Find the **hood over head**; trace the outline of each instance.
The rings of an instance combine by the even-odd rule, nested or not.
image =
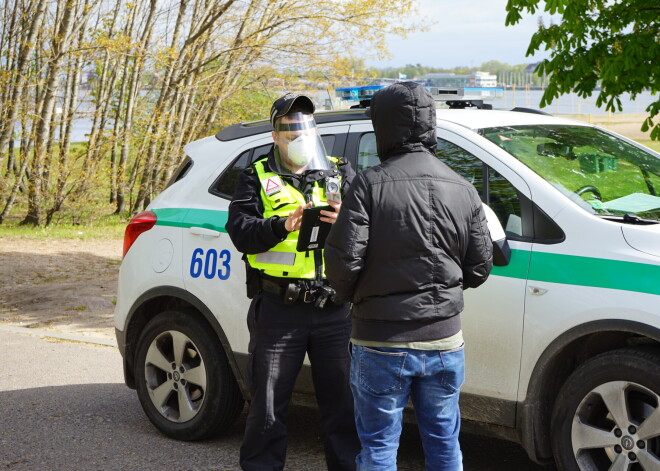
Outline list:
[[[421,151],[428,151],[434,154],[437,145],[436,132],[436,114],[435,103],[430,93],[424,86],[414,82],[399,82],[377,91],[373,96],[369,111],[376,135],[377,151],[382,162],[397,154]]]

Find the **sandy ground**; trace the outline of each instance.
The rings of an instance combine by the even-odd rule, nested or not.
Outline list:
[[[650,132],[645,133],[641,131],[641,127],[644,120],[648,115],[642,114],[606,114],[602,115],[565,115],[567,117],[596,125],[617,133],[634,140],[650,140]]]
[[[122,239],[103,240],[95,239],[88,240],[68,239],[39,240],[8,237],[0,237],[0,323],[43,330],[52,330],[80,335],[114,339],[113,313],[116,296],[118,272],[121,261]]]

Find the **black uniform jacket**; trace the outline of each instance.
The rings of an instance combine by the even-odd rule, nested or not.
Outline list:
[[[263,217],[264,207],[261,197],[261,185],[257,173],[252,167],[247,167],[240,176],[229,210],[228,220],[225,227],[237,250],[245,254],[254,254],[266,252],[286,238],[288,234],[284,226],[285,219],[274,216],[266,219]],[[292,185],[306,196],[311,194],[314,181],[321,180],[328,176],[328,172],[312,171],[297,175],[287,175],[279,174],[283,181]],[[350,165],[344,159],[340,159],[338,170],[342,177],[342,193],[346,191],[354,177],[355,173]],[[277,174],[273,152],[268,154],[266,169]],[[254,278],[248,269],[248,286]],[[250,295],[250,285],[247,291]]]
[[[486,280],[492,267],[492,244],[481,202],[475,188],[436,157],[435,105],[431,96],[415,84],[409,83],[389,86],[374,98],[371,110],[381,164],[364,171],[357,176],[344,200],[340,214],[327,239],[325,252],[326,274],[339,299],[353,301],[353,337],[364,340],[401,342],[447,338],[460,330],[459,314],[463,308],[463,288],[479,286]]]

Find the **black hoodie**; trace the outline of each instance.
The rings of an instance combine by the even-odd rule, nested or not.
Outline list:
[[[492,267],[492,245],[480,199],[474,187],[436,158],[435,104],[427,89],[415,83],[407,82],[392,85],[374,94],[370,110],[381,164],[366,170],[357,176],[343,202],[339,216],[328,237],[325,250],[326,274],[339,299],[352,301],[353,339],[398,342],[433,340],[449,337],[460,330],[459,314],[463,308],[463,289],[478,286],[486,280]]]

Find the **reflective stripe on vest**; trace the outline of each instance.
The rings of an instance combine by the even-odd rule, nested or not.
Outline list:
[[[286,239],[276,245],[267,252],[259,254],[247,254],[247,260],[250,266],[261,271],[267,275],[275,277],[310,279],[316,279],[316,269],[313,252],[298,252],[296,248],[299,231],[293,231],[288,234]],[[272,178],[282,182],[281,189],[275,193],[267,195],[262,184],[260,188],[260,194],[264,209],[263,217],[266,219],[275,216],[285,218],[300,205],[307,204],[304,195],[294,187],[281,179],[278,174],[266,170],[267,157],[255,162],[253,166],[260,182]],[[312,189],[312,202],[314,206],[326,205],[325,188],[316,181]],[[336,163],[339,159],[328,157],[332,162]]]
[[[286,252],[282,252],[268,251],[260,254],[256,254],[256,262],[260,264],[274,264],[292,266],[295,262],[295,254],[290,253]]]

